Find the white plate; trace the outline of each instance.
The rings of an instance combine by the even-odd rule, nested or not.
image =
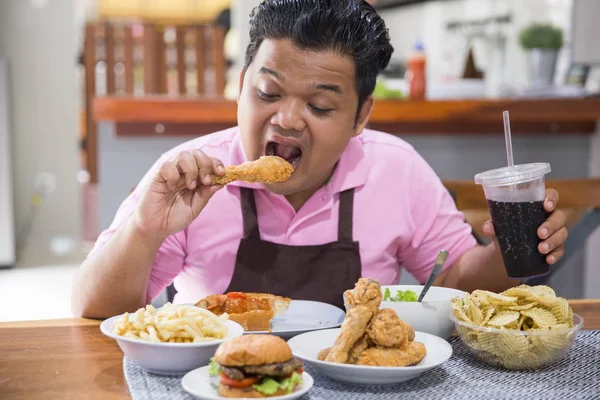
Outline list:
[[[251,331],[245,333],[252,334],[272,334],[287,339],[299,334],[306,332],[323,329],[340,327],[345,317],[345,312],[341,309],[330,304],[321,302],[302,300],[292,300],[288,309],[282,314],[272,319],[271,324],[271,331]]]
[[[341,329],[328,329],[330,330],[315,331],[296,336],[288,341],[294,355],[312,365],[315,370],[335,380],[356,384],[394,384],[404,382],[414,378],[440,365],[449,359],[452,354],[452,348],[446,340],[433,335],[416,331],[415,340],[425,345],[427,353],[423,360],[416,366],[400,367],[383,367],[343,364],[321,361],[317,357],[319,351],[332,346]]]
[[[103,334],[116,340],[120,348],[127,357],[135,362],[145,370],[156,374],[169,375],[182,374],[199,367],[208,364],[210,359],[214,354],[218,346],[226,340],[243,335],[244,330],[242,326],[232,321],[226,321],[228,333],[224,339],[206,342],[186,343],[156,343],[124,337],[113,333],[113,325],[115,320],[122,316],[115,316],[102,322],[100,328]]]
[[[218,394],[219,381],[219,377],[211,377],[208,372],[209,367],[205,366],[188,372],[182,379],[182,386],[187,392],[199,399],[206,400],[221,400],[225,398]],[[303,385],[299,387],[292,393],[287,395],[268,397],[269,399],[280,400],[289,400],[298,399],[309,391],[314,384],[313,379],[307,372],[302,373]]]

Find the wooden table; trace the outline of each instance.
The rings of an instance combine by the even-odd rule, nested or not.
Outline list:
[[[0,399],[130,399],[122,368],[123,355],[115,341],[103,335],[99,329],[99,321],[80,319],[67,319],[63,320],[32,321],[9,323],[0,323]],[[574,311],[585,319],[584,329],[593,330],[600,330],[600,300],[572,300],[571,304]]]

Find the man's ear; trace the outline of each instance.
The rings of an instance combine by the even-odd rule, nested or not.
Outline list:
[[[247,66],[245,64],[240,73],[239,79],[238,90],[238,95],[235,101],[239,103],[239,101],[241,94],[243,86],[243,82],[245,74],[247,70]]]
[[[374,107],[374,101],[372,96],[369,96],[365,101],[359,110],[354,130],[355,130],[353,136],[357,136],[361,134],[368,122]]]

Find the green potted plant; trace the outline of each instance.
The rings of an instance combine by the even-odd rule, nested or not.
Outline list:
[[[559,51],[563,46],[564,42],[562,29],[546,23],[532,23],[521,31],[519,39],[522,47],[531,54],[531,68],[532,80],[534,85],[551,85],[553,81]]]

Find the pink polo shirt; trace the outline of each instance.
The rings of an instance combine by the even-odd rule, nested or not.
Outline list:
[[[235,182],[216,193],[196,220],[186,229],[167,238],[155,258],[147,291],[149,298],[154,298],[167,286],[173,282],[178,293],[173,302],[182,303],[195,302],[209,294],[224,293],[232,277],[238,246],[243,234],[242,217],[240,202],[240,186],[256,188],[255,194],[261,239],[287,245],[316,245],[337,241],[339,192],[355,187],[353,227],[354,240],[359,240],[362,265],[362,276],[377,279],[383,284],[396,284],[402,267],[422,283],[427,279],[439,250],[446,249],[450,254],[445,268],[450,268],[463,253],[477,244],[470,229],[437,175],[413,147],[395,136],[366,129],[361,135],[351,140],[342,155],[331,180],[311,197],[297,213],[283,196],[275,195],[257,185]],[[208,155],[221,159],[225,165],[237,165],[247,160],[236,127],[183,143],[164,154],[144,177],[133,193],[122,203],[111,226],[100,235],[90,256],[108,240],[115,231],[133,212],[146,185],[163,161],[184,150],[200,149]]]

